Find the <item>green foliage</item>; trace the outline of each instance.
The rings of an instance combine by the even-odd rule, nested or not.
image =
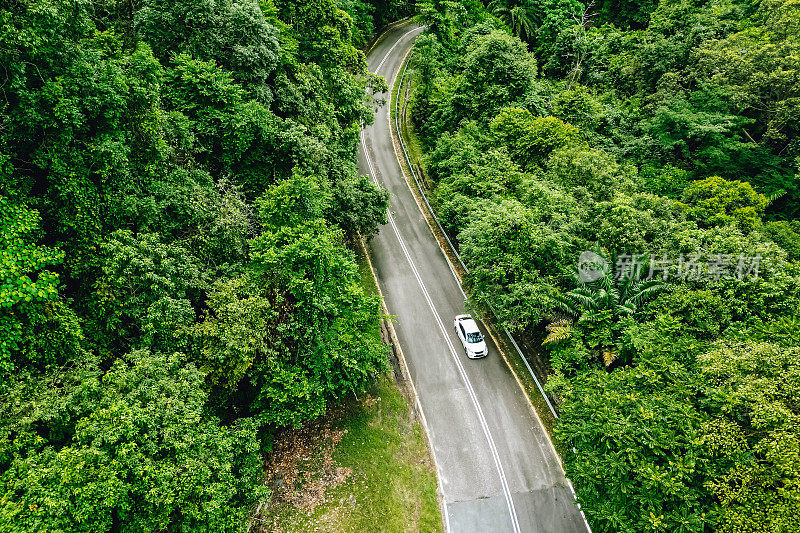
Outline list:
[[[566,453],[565,468],[594,531],[792,531],[798,528],[798,464],[796,395],[798,334],[795,312],[800,302],[796,173],[798,168],[796,50],[798,15],[796,3],[780,0],[757,2],[638,2],[576,5],[499,0],[489,3],[485,19],[457,30],[453,19],[420,39],[413,65],[412,117],[426,147],[437,214],[469,268],[470,298],[477,304],[490,304],[503,324],[532,341],[544,341],[544,362],[554,371],[547,384],[561,410],[555,437]],[[614,259],[600,279],[575,287],[573,264],[585,249]],[[541,64],[544,78],[512,76],[508,65]],[[530,53],[510,45],[518,36],[528,42]]]
[[[533,169],[534,165],[543,162],[554,149],[582,144],[578,129],[554,117],[535,118],[529,111],[523,109],[505,108],[492,120],[489,126],[492,133],[497,142],[508,147],[509,152],[514,160],[524,169],[529,170]]]
[[[579,278],[579,286],[563,295],[556,297],[553,301],[554,306],[573,320],[583,337],[585,345],[598,351],[607,367],[617,359],[621,341],[621,330],[630,324],[630,320],[640,315],[644,306],[664,289],[664,284],[658,279],[640,280],[632,276],[626,276],[619,280],[614,280],[610,271],[605,270],[597,280],[588,281]],[[558,339],[549,337],[549,343]]]
[[[683,192],[682,199],[689,207],[689,213],[704,225],[717,225],[732,222],[737,223],[743,230],[748,231],[755,227],[760,221],[760,217],[768,203],[765,196],[754,191],[748,182],[728,181],[720,177],[711,177],[706,179],[692,183]]]
[[[540,64],[550,56],[551,48],[562,29],[573,23],[575,17],[580,15],[585,7],[578,1],[556,2],[549,0],[524,0],[520,2],[503,0],[494,0],[487,4],[487,9],[506,24],[513,34],[528,43],[530,48],[535,54]]]
[[[3,472],[0,481],[5,496],[0,504],[0,528],[4,530],[47,531],[51,529],[104,532],[121,523],[130,531],[183,530],[212,527],[221,531],[239,531],[249,505],[266,495],[260,480],[261,470],[254,425],[247,420],[237,427],[220,427],[217,421],[205,415],[202,375],[179,355],[167,356],[139,350],[117,360],[103,377],[90,373],[77,382],[68,382],[62,392],[72,401],[68,403],[43,391],[33,393],[44,397],[25,397],[23,405],[7,406],[2,429],[5,438],[13,437],[13,444],[3,445]],[[65,422],[71,425],[69,433],[63,434]]]
[[[196,316],[190,301],[199,299],[196,293],[204,288],[204,281],[196,260],[181,246],[162,243],[158,234],[140,234],[135,236],[128,230],[118,230],[100,247],[103,259],[102,272],[94,287],[93,311],[95,326],[98,330],[96,340],[103,356],[107,350],[145,346],[157,350],[177,350],[187,345],[186,333]],[[127,339],[137,339],[133,346],[127,343]]]
[[[415,20],[428,26],[437,37],[448,46],[452,46],[458,39],[462,31],[485,19],[484,7],[481,1],[473,0],[417,0],[415,7],[416,14]]]
[[[800,16],[796,3],[786,0],[765,0],[758,3],[758,10],[751,26],[724,39],[706,43],[699,51],[698,76],[709,77],[711,82],[722,89],[737,109],[756,119],[755,131],[749,135],[764,142],[785,147],[790,138],[797,134],[797,121],[800,116],[800,94],[795,80],[798,74],[796,58],[800,50]]]
[[[557,438],[575,445],[584,458],[569,456],[567,474],[581,477],[591,489],[578,498],[595,510],[590,513],[593,526],[614,530],[763,531],[765,526],[777,531],[795,529],[798,499],[796,460],[796,410],[789,398],[796,385],[796,326],[787,321],[767,323],[758,330],[746,331],[747,341],[728,339],[706,347],[681,330],[683,326],[659,320],[645,332],[639,332],[637,343],[642,351],[638,366],[607,375],[587,374],[565,382],[559,378],[557,386],[576,403],[568,402]],[[619,487],[632,500],[613,503],[618,493],[608,493],[609,487]],[[675,355],[695,351],[699,364],[695,367],[690,357],[678,364]],[[651,440],[665,431],[676,431],[663,442]],[[619,446],[620,439],[640,439],[636,445]],[[600,394],[582,395],[581,391],[602,388]],[[636,471],[637,483],[631,484],[629,471]],[[601,439],[581,445],[585,438]],[[685,296],[707,298],[699,293]],[[596,424],[601,431],[590,430]]]
[[[375,17],[377,16],[375,5],[357,0],[345,0],[339,3],[341,9],[349,15],[353,22],[352,30],[352,40],[354,45],[359,49],[363,49],[368,42],[375,31]],[[402,17],[385,19],[388,23]],[[380,16],[385,16],[382,12]]]
[[[792,260],[800,260],[800,221],[793,220],[791,221],[771,221],[764,224],[762,231],[770,238],[784,249]]]
[[[621,165],[605,152],[578,145],[580,146],[568,146],[553,151],[547,161],[547,176],[549,180],[566,188],[581,188],[586,191],[591,198],[601,201],[611,200],[619,192],[630,192],[635,169]]]
[[[360,290],[352,255],[342,243],[373,234],[384,220],[388,194],[357,174],[355,155],[360,125],[372,121],[373,103],[366,90],[385,91],[386,81],[368,73],[363,48],[387,17],[409,13],[406,0],[333,2],[149,0],[139,3],[25,0],[0,5],[0,85],[4,86],[0,135],[0,495],[0,531],[240,531],[252,509],[269,496],[261,481],[261,454],[278,424],[301,424],[324,411],[327,402],[363,390],[385,367],[385,351],[374,330],[380,317],[379,301]]]
[[[173,54],[183,54],[204,61],[214,61],[233,74],[235,78],[259,100],[269,102],[273,97],[267,81],[278,64],[279,48],[276,28],[265,17],[259,2],[255,0],[212,2],[193,0],[170,1],[158,0],[148,0],[139,5],[133,14],[133,30],[135,38],[149,44],[160,61],[166,63]]]
[[[553,292],[553,275],[559,275],[567,261],[569,246],[562,235],[536,223],[535,214],[515,200],[505,200],[481,211],[459,236],[464,261],[469,269],[469,284],[473,291],[473,296],[478,302],[493,305],[500,313],[499,318],[510,327],[517,329],[531,323],[538,323],[548,313],[548,302]]]
[[[594,129],[602,110],[601,105],[586,87],[577,84],[575,87],[559,92],[554,99],[552,109],[553,115],[571,123],[581,126],[585,129]]]
[[[443,139],[432,158],[432,170],[441,177],[436,197],[439,213],[445,227],[455,233],[465,228],[479,209],[477,199],[495,200],[519,189],[524,176],[505,150],[489,149],[483,151],[477,150],[470,132],[466,128],[451,138]]]
[[[674,198],[679,198],[681,194],[688,184],[687,181],[687,171],[670,165],[659,168],[649,165],[643,167],[640,171],[637,178],[637,183],[641,189],[650,193],[665,197]]]
[[[705,442],[711,454],[716,475],[708,483],[708,487],[720,505],[719,531],[790,531],[800,527],[800,473],[797,468],[800,457],[797,434],[800,426],[800,414],[795,401],[800,382],[800,362],[797,345],[782,345],[767,337],[763,341],[723,342],[699,359],[704,379],[709,383],[708,400],[714,416],[706,426]]]
[[[669,158],[676,161],[690,161],[700,169],[713,172],[721,170],[729,173],[732,160],[741,152],[751,151],[757,147],[750,145],[743,145],[737,138],[737,133],[746,122],[743,118],[717,109],[711,109],[698,103],[700,99],[695,95],[689,95],[681,86],[676,75],[667,73],[659,80],[657,91],[648,97],[647,107],[652,113],[652,117],[643,125]],[[707,94],[705,99],[720,98],[721,95]]]
[[[487,8],[491,10],[493,14],[502,20],[509,28],[512,34],[521,39],[529,39],[534,35],[536,30],[533,19],[526,6],[521,5],[509,6],[502,2],[496,0],[488,4]]]
[[[326,398],[361,389],[368,384],[372,376],[386,367],[385,347],[371,332],[380,315],[379,299],[367,294],[359,283],[357,267],[353,257],[343,249],[341,233],[319,219],[294,224],[265,226],[260,236],[252,241],[253,262],[250,271],[243,277],[216,284],[210,296],[210,312],[198,328],[202,343],[203,368],[211,385],[234,390],[240,381],[245,381],[252,390],[251,408],[262,420],[275,425],[297,425],[324,412]],[[262,214],[265,221],[275,221],[275,210],[283,207],[265,202]]]
[[[377,189],[365,176],[354,179],[349,179],[338,182],[333,191],[333,198],[326,218],[334,222],[349,235],[358,235],[369,237],[377,233],[380,226],[387,223],[387,210],[389,206],[389,193],[382,189]]]
[[[453,101],[456,117],[464,118],[492,117],[501,108],[521,101],[521,97],[526,93],[536,75],[536,65],[525,49],[525,45],[517,38],[510,37],[506,32],[495,31],[484,36],[480,36],[470,43],[467,54],[463,61],[463,79]]]
[[[602,531],[703,531],[712,529],[712,510],[703,481],[709,465],[703,449],[703,428],[707,418],[693,406],[692,377],[686,368],[667,357],[657,356],[641,360],[638,365],[608,373],[597,370],[577,375],[558,389],[565,399],[556,433],[557,439],[564,444],[575,447],[577,453],[564,455],[565,471],[576,487],[579,502],[593,528]]]
[[[13,372],[15,356],[24,349],[24,342],[26,335],[25,322],[37,319],[42,313],[47,302],[57,298],[59,275],[47,268],[60,263],[64,254],[48,247],[37,245],[34,237],[39,230],[39,218],[37,213],[21,205],[16,205],[7,198],[0,196],[0,270],[0,375]]]
[[[659,297],[652,305],[652,315],[671,315],[678,321],[685,332],[699,339],[714,340],[727,328],[731,321],[731,311],[725,304],[720,295],[710,290],[692,290],[686,287],[679,287]]]
[[[597,203],[591,213],[596,231],[597,244],[603,249],[614,255],[629,253],[646,248],[649,242],[654,240],[658,225],[649,211],[639,209],[625,200],[619,199],[613,201],[608,201]]]
[[[621,2],[613,2],[605,0],[599,3],[598,9],[599,17],[604,21],[612,22],[622,27],[630,27],[634,28],[646,26],[651,14],[655,10],[658,3],[651,0],[628,0]]]

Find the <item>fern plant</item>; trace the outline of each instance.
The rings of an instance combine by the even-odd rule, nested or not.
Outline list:
[[[551,323],[545,329],[549,332],[542,343],[542,345],[553,342],[557,342],[569,338],[573,333],[572,321],[568,319],[562,319]]]

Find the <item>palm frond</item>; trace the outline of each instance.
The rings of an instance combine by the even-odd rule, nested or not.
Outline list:
[[[630,278],[622,278],[618,284],[618,288],[620,295],[620,300],[623,301],[627,300],[630,294],[634,293],[639,282],[635,282]]]
[[[787,191],[784,189],[780,189],[768,195],[767,196],[768,204],[771,204],[780,198],[786,195]]]
[[[569,316],[576,317],[580,316],[581,312],[581,308],[574,302],[570,299],[564,296],[555,296],[552,300],[553,307],[563,312]]]
[[[604,273],[605,275],[596,280],[596,283],[601,287],[607,291],[611,289],[614,285],[614,279],[611,274],[610,270],[605,270]]]
[[[609,303],[615,303],[620,301],[621,297],[620,292],[616,287],[613,286],[609,288],[608,293]]]
[[[583,291],[576,289],[566,294],[566,297],[579,307],[588,310],[595,310],[598,306],[597,299],[588,291]]]
[[[526,8],[522,6],[515,6],[510,11],[510,15],[512,31],[517,37],[521,38],[524,36],[530,36],[535,30],[535,26],[529,16]]]
[[[510,16],[511,11],[505,4],[502,0],[494,0],[487,5],[487,10],[497,17],[505,22]]]
[[[571,320],[560,320],[550,324],[546,327],[548,334],[543,341],[542,345],[549,343],[556,342],[569,338],[573,332]]]
[[[618,352],[616,347],[610,347],[603,351],[602,355],[605,366],[607,367],[617,359]]]
[[[493,11],[499,9],[507,9],[504,0],[492,0],[492,1],[488,3],[486,7],[489,11]]]
[[[631,294],[627,300],[638,307],[655,297],[659,292],[665,288],[665,285],[659,280],[648,280],[638,284],[640,285],[635,293]]]
[[[589,297],[594,297],[596,292],[588,288],[584,287],[581,287],[574,289],[567,294],[578,294],[583,295]]]
[[[625,316],[631,316],[636,313],[636,306],[630,302],[619,304],[616,306],[617,314]]]

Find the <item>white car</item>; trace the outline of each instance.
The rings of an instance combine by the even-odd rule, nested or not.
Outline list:
[[[481,358],[488,355],[488,348],[483,336],[479,330],[477,325],[471,315],[459,315],[455,317],[454,324],[455,331],[463,346],[467,357],[472,358]]]

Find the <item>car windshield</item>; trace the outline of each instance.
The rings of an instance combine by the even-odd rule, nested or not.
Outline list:
[[[478,332],[474,332],[470,333],[467,333],[467,341],[470,343],[477,343],[483,341],[483,336]]]

